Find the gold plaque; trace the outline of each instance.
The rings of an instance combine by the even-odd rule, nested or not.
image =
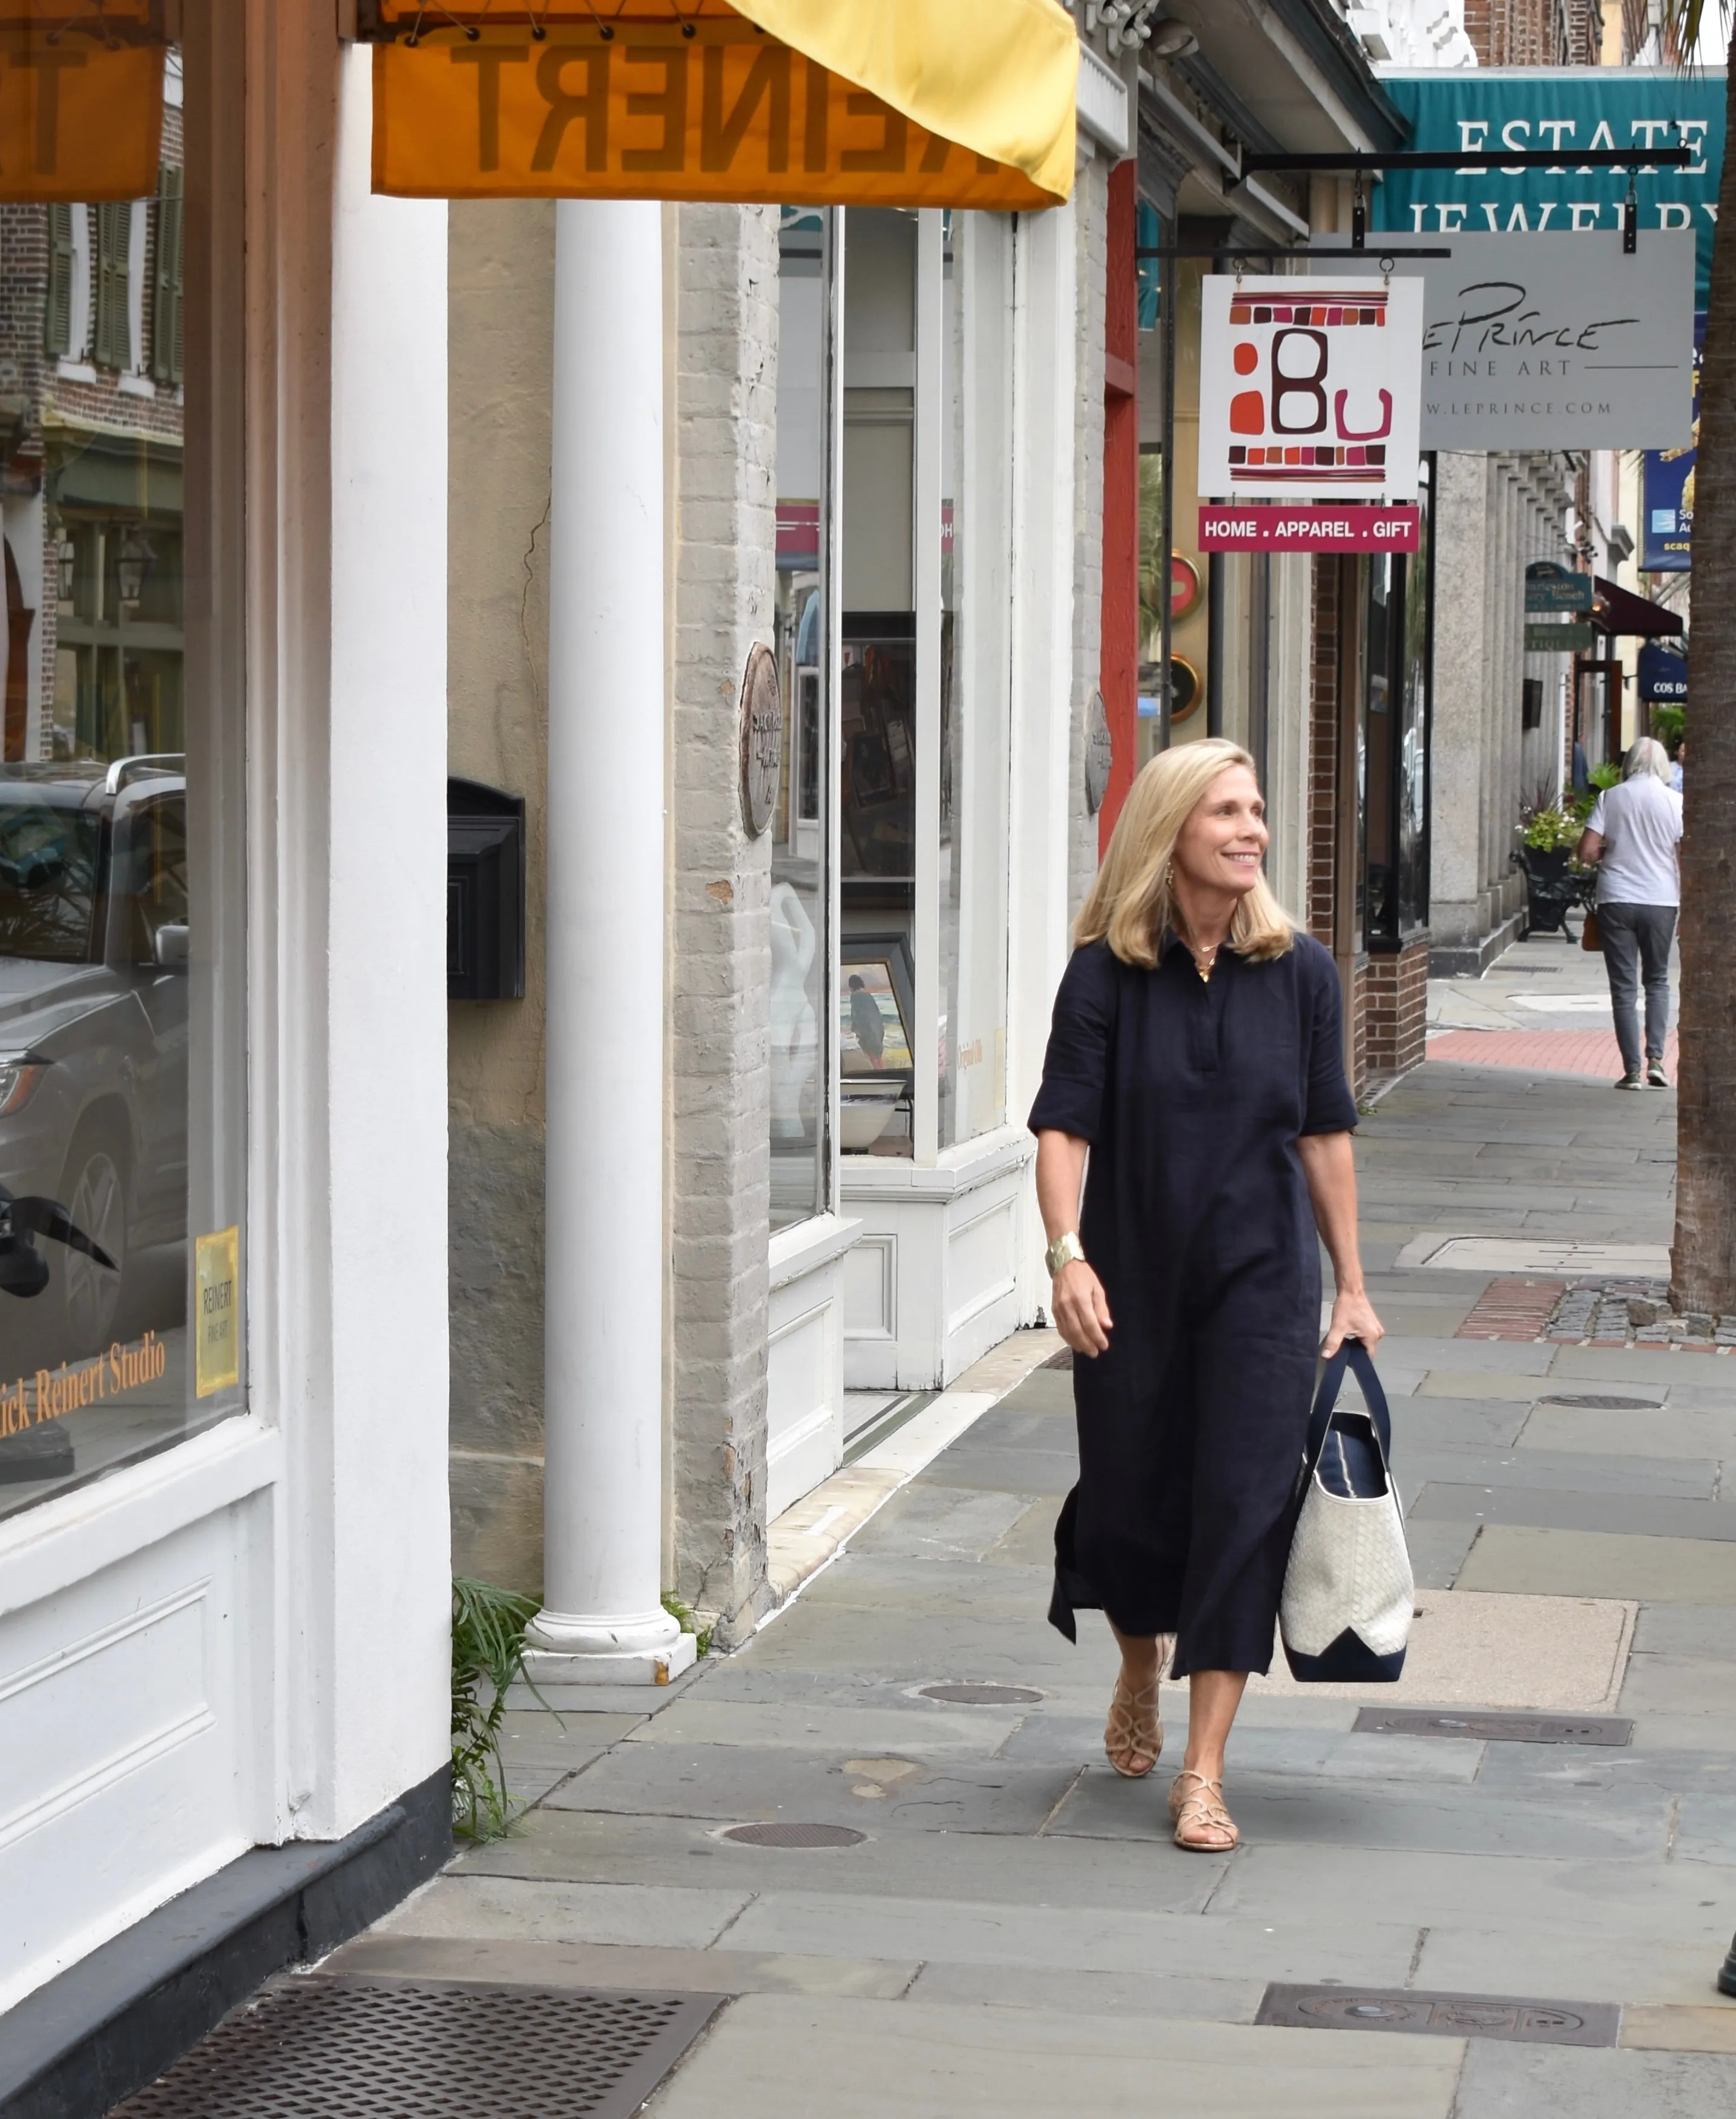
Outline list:
[[[239,1382],[240,1347],[239,1230],[234,1227],[198,1237],[195,1244],[196,1394],[201,1398]]]

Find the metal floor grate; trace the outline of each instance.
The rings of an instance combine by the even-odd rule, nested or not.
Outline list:
[[[722,2004],[722,1996],[480,1986],[447,1982],[372,1981],[317,1975],[280,1979],[230,2015],[161,2078],[117,2108],[110,2119],[629,2119],[672,2069]]]
[[[1620,2026],[1621,2008],[1611,2004],[1567,2004],[1534,1999],[1332,1986],[1306,1986],[1274,1983],[1267,1987],[1255,2021],[1260,2025],[1414,2033],[1602,2047],[1614,2047]]]
[[[1628,1718],[1529,1714],[1521,1713],[1361,1708],[1353,1727],[1356,1732],[1423,1736],[1475,1741],[1622,1747],[1631,1743],[1634,1723]]]
[[[768,1848],[810,1849],[848,1848],[863,1843],[868,1835],[854,1829],[838,1825],[791,1821],[745,1824],[726,1829],[719,1836],[735,1843]]]
[[[1038,1704],[1042,1701],[1043,1693],[1033,1688],[986,1682],[959,1681],[932,1684],[920,1688],[920,1696],[942,1703],[969,1705]]]
[[[1661,1409],[1662,1400],[1608,1393],[1576,1393],[1550,1394],[1539,1398],[1537,1403],[1542,1405],[1557,1406],[1579,1409],[1647,1411]]]

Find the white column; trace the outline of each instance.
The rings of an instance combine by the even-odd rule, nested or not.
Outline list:
[[[692,1661],[694,1643],[660,1606],[663,1285],[664,587],[663,337],[661,209],[655,202],[560,202],[556,209],[547,814],[545,1606],[531,1628],[529,1666],[538,1681],[661,1682]]]

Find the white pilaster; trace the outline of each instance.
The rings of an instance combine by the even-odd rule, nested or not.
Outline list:
[[[531,1627],[529,1664],[538,1681],[661,1682],[692,1661],[694,1642],[661,1607],[663,1184],[664,608],[663,303],[661,209],[655,202],[560,202],[556,217],[550,539],[547,906],[545,1607]]]

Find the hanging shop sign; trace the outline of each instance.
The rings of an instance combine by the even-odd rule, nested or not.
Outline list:
[[[1423,288],[1422,447],[1483,452],[1539,448],[1659,448],[1684,444],[1691,434],[1693,378],[1693,243],[1685,233],[1643,233],[1630,254],[1618,232],[1575,235],[1468,234],[1454,237],[1449,258],[1394,261],[1397,276],[1419,280]],[[1381,268],[1372,254],[1353,268],[1372,278]]]
[[[1199,511],[1198,548],[1205,551],[1417,552],[1420,547],[1420,512],[1416,505],[1287,504],[1247,508],[1202,506]]]
[[[643,197],[750,202],[1043,209],[1070,196],[1074,169],[1079,46],[1070,17],[1048,0],[830,0],[824,7],[803,0],[630,0],[604,10],[570,4],[508,12],[485,6],[431,10],[420,0],[361,0],[360,32],[374,39],[373,188],[399,196]]]
[[[1688,690],[1688,665],[1687,653],[1679,644],[1650,639],[1641,643],[1638,656],[1638,693],[1641,700],[1686,704]]]
[[[1700,410],[1699,394],[1706,317],[1703,310],[1695,317],[1692,424],[1688,443],[1671,448],[1646,451],[1642,464],[1642,530],[1640,567],[1645,572],[1687,572],[1691,566]]]
[[[1417,494],[1423,289],[1414,280],[1359,282],[1349,275],[1306,279],[1213,275],[1202,279],[1199,450],[1199,489],[1225,498],[1334,497],[1370,500],[1409,499]]]
[[[166,43],[161,0],[110,0],[104,7],[79,10],[63,0],[0,0],[0,202],[91,202],[128,200],[155,193],[157,188]]]
[[[1554,562],[1539,561],[1530,563],[1525,569],[1525,612],[1590,612],[1594,604],[1594,582],[1591,575],[1575,572]]]
[[[1432,237],[1475,233],[1583,234],[1618,231],[1632,180],[1642,234],[1670,230],[1692,232],[1697,252],[1697,307],[1705,307],[1725,136],[1725,77],[1723,71],[1659,68],[1487,69],[1381,75],[1381,86],[1410,123],[1409,147],[1423,151],[1560,151],[1558,165],[1390,171],[1374,191],[1371,219],[1375,228]],[[1618,150],[1636,148],[1632,165],[1595,169],[1574,164],[1572,150]],[[1686,147],[1696,159],[1682,168],[1661,169],[1644,162],[1645,148]]]
[[[1569,620],[1564,622],[1528,624],[1524,628],[1524,651],[1527,654],[1543,654],[1561,652],[1590,653],[1597,636],[1590,623]]]

